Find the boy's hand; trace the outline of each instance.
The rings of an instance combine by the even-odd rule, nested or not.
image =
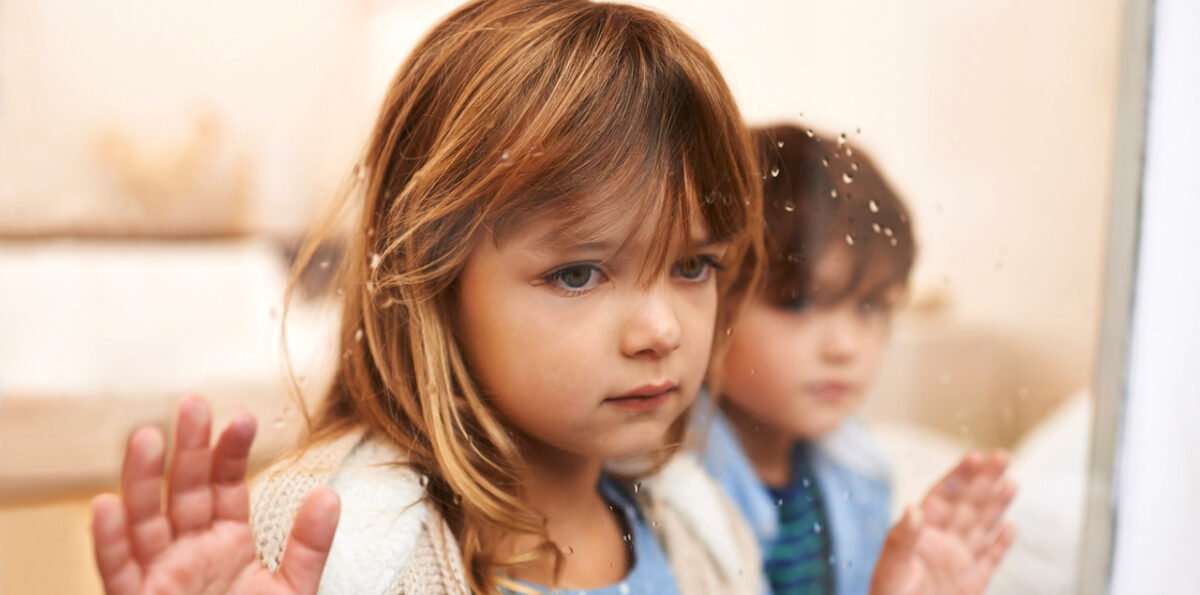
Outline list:
[[[96,498],[92,503],[95,557],[107,594],[157,593],[186,594],[248,593],[263,594],[315,594],[336,528],[340,505],[337,495],[327,488],[319,488],[308,495],[297,514],[278,573],[271,573],[256,557],[255,543],[249,523],[249,492],[244,478],[255,427],[253,418],[245,414],[235,417],[221,435],[214,449],[209,448],[211,415],[206,401],[199,397],[186,397],[180,405],[176,445],[166,484],[166,511],[162,510],[164,439],[156,428],[141,427],[129,439],[122,474],[122,498],[107,493]]]
[[[920,507],[908,506],[902,518],[889,533],[874,572],[871,589],[873,595],[981,594],[1015,538],[1015,526],[1002,522],[1002,516],[1016,493],[1016,484],[1002,475],[1009,461],[1007,453],[999,451],[986,460],[977,453],[969,454],[928,492]]]

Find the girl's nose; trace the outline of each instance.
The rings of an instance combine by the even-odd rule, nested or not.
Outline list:
[[[622,333],[621,344],[622,353],[628,357],[662,358],[680,347],[681,339],[681,326],[669,291],[661,288],[652,288],[643,295],[644,299],[637,300]]]

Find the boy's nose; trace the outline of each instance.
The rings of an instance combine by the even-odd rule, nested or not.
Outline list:
[[[632,313],[622,333],[621,344],[622,353],[629,357],[646,357],[659,358],[664,357],[681,346],[681,328],[676,311],[669,292],[657,289],[647,292],[633,307]]]

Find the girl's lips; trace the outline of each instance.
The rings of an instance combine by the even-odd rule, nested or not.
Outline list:
[[[649,395],[625,396],[606,399],[604,402],[610,404],[623,408],[636,411],[646,411],[654,409],[664,404],[667,399],[675,389],[671,388],[655,394]]]

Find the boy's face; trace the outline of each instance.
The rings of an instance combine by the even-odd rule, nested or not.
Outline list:
[[[724,362],[724,392],[727,402],[755,424],[796,439],[815,439],[833,431],[857,408],[875,376],[889,335],[891,302],[896,290],[876,297],[853,291],[840,301],[825,303],[819,300],[821,288],[842,288],[852,270],[850,248],[839,246],[827,251],[813,272],[814,300],[801,300],[788,304],[759,301],[750,304],[740,319]]]

